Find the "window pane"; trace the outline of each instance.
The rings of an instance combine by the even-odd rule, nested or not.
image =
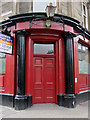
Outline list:
[[[81,44],[78,44],[78,49],[81,50]]]
[[[87,48],[89,47],[84,47],[86,46],[82,45],[80,43],[78,44],[78,48],[79,62],[79,73],[88,74],[90,74],[89,68],[90,66],[90,49]],[[82,47],[81,46],[81,50],[79,46],[81,45]]]
[[[5,73],[6,71],[6,54],[2,53],[0,53],[0,73]]]
[[[83,9],[85,15],[86,13],[85,4],[84,6],[83,4]]]
[[[86,27],[86,17],[84,15],[84,27]]]
[[[34,54],[54,54],[54,44],[34,44]]]

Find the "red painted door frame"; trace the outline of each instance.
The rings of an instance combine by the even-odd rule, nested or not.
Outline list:
[[[35,30],[31,30],[30,32],[30,36],[29,34],[26,41],[26,95],[32,95],[32,104],[34,104],[33,101],[33,94],[34,96],[33,87],[34,89],[33,82],[34,82],[33,79],[34,81],[33,76],[33,65],[34,49],[34,42],[46,43],[46,42],[50,43],[54,43],[55,45],[55,51],[56,49],[55,53],[56,59],[55,58],[56,67],[55,65],[56,71],[55,69],[56,75],[56,105],[57,103],[57,95],[59,94],[63,94],[65,93],[65,89],[64,82],[65,84],[64,71],[64,41],[62,37],[60,32],[51,30],[49,31],[45,29],[46,30],[40,30],[42,31],[38,30],[39,31]],[[43,37],[40,37],[41,36]]]
[[[55,71],[56,75],[55,73],[56,78],[55,76],[56,80],[56,86],[55,89],[56,87],[55,93],[56,93],[55,97],[56,95],[55,100],[56,98],[55,102],[57,105],[57,95],[59,91],[58,88],[59,81],[57,80],[59,80],[58,76],[58,72],[59,68],[58,67],[58,61],[59,63],[58,58],[59,58],[58,54],[59,56],[58,52],[59,48],[58,50],[59,46],[57,45],[59,44],[57,40],[56,41],[54,40],[55,41],[48,39],[50,40],[44,40],[43,39],[44,43],[46,42],[47,43],[54,43],[55,45],[55,69],[56,67]],[[38,40],[34,39],[36,40],[32,39],[33,43],[33,57],[34,57],[39,55],[34,55],[34,42],[41,42],[42,40]],[[33,100],[34,101],[33,99],[35,99],[33,97],[34,93],[34,89],[33,91],[32,96],[32,103],[34,104]],[[33,86],[32,84],[33,87],[31,88],[34,88],[34,79],[33,82]],[[45,55],[45,57],[48,57],[48,56],[49,55]],[[49,57],[54,57],[52,55],[50,56]],[[33,72],[34,74],[34,69]],[[42,55],[41,54],[41,56],[42,56]]]

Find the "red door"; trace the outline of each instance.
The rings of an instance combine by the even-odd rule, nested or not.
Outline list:
[[[55,103],[55,58],[46,58],[38,57],[34,57],[34,97],[33,95],[34,99],[34,103]]]

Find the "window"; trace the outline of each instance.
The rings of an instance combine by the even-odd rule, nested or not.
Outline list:
[[[34,54],[54,54],[54,44],[34,44]]]
[[[87,15],[87,7],[85,3],[83,1],[82,6],[82,23],[83,27],[84,27],[88,29],[88,28]]]
[[[0,53],[0,73],[5,73],[6,71],[6,54],[2,53]]]
[[[90,49],[87,49],[89,48],[79,43],[78,44],[78,48],[79,62],[79,73],[86,74],[90,74],[89,68],[90,66]]]

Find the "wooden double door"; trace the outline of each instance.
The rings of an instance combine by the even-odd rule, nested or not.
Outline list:
[[[56,85],[55,80],[55,59],[53,56],[52,58],[48,57],[34,57],[34,63],[33,67],[34,71],[34,87],[33,85],[34,89],[34,95],[33,97],[34,103],[55,103],[55,85],[56,87],[55,83]]]

